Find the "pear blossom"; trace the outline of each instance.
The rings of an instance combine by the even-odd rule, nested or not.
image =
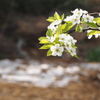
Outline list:
[[[70,43],[74,44],[78,41],[76,40],[70,35],[67,36],[69,42],[72,42]]]
[[[50,29],[55,33],[56,29],[58,28],[59,24],[61,24],[62,21],[60,20],[55,20],[54,22],[50,24],[47,28]]]
[[[74,16],[73,14],[72,19],[73,20],[71,20],[73,24],[73,25],[78,24],[80,24],[81,20],[80,22],[80,17],[78,16]]]
[[[70,42],[65,42],[64,45],[67,50],[72,47],[72,43]]]
[[[61,42],[65,42],[67,38],[67,35],[65,34],[61,34],[57,37],[59,37],[59,41]]]
[[[49,49],[52,51],[52,55],[55,56],[62,56],[62,51],[63,53],[64,49],[61,45],[60,47],[60,44],[57,44],[53,46]]]
[[[74,11],[70,11],[75,15],[78,16],[82,16],[83,12],[83,10],[81,9],[75,9]]]
[[[65,23],[67,21],[71,21],[72,20],[72,16],[68,16],[64,19]]]
[[[100,33],[96,34],[95,33],[95,38],[96,38],[100,37]]]
[[[48,36],[47,35],[48,41],[53,42],[55,42],[53,41],[57,38],[56,37],[55,35],[50,37]]]
[[[74,24],[72,25],[79,24],[80,24],[80,17],[79,16],[71,15],[73,16],[69,16],[64,19],[64,21],[70,21]]]
[[[68,50],[68,52],[73,56],[77,55],[76,54],[76,49],[71,47],[66,49]]]
[[[89,15],[90,14],[85,14],[81,17],[83,18],[85,22],[93,22],[94,17]]]

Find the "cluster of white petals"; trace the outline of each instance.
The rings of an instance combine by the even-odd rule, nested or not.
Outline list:
[[[90,14],[84,14],[83,17],[84,21],[87,22],[93,22],[94,17],[89,15]]]
[[[64,44],[65,49],[73,56],[77,55],[76,54],[76,50],[75,47],[72,46],[76,44],[75,43],[78,41],[76,40],[72,37],[72,36],[64,34],[60,34],[62,35],[59,35],[59,41],[63,42]],[[61,41],[62,40],[64,41]]]
[[[75,9],[74,11],[71,11],[74,15],[81,16],[83,15],[81,14],[85,14],[89,13],[85,10],[79,9]]]
[[[50,24],[47,28],[52,30],[53,32],[54,34],[55,32],[60,24],[61,24],[62,21],[60,20],[56,20]]]
[[[66,52],[68,52],[73,56],[77,55],[76,54],[76,48],[72,46],[75,45],[76,41],[77,42],[72,36],[64,34],[61,34],[57,37],[59,37],[59,41],[64,44],[62,45],[64,46],[60,46],[60,44],[56,44],[56,45],[51,47],[50,49],[52,52],[53,57],[54,56],[58,55],[56,56],[61,56],[64,50],[64,49],[68,51]]]
[[[64,19],[65,23],[66,21],[70,21],[74,24],[72,25],[79,24],[80,24],[80,17],[78,16],[71,15],[73,16],[69,16]]]
[[[61,44],[56,44],[49,49],[52,51],[52,55],[55,56],[62,56],[62,54],[64,50],[65,49],[61,46],[59,45]]]
[[[51,43],[55,41],[56,37],[56,35],[50,37],[49,36],[45,36],[49,39],[47,40],[51,42]]]
[[[78,9],[73,10],[75,11],[70,11],[74,14],[72,16],[68,16],[64,19],[65,23],[66,21],[70,21],[74,24],[72,25],[79,24],[80,24],[83,17],[83,20],[86,22],[92,22],[94,18],[93,16],[90,16],[86,10]]]

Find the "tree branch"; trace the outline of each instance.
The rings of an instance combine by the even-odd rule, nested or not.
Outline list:
[[[88,30],[93,30],[100,31],[100,29],[96,29],[90,28],[87,28],[83,29],[83,32],[86,32]],[[69,30],[68,33],[71,34],[74,32],[76,32],[74,28],[73,30]]]
[[[93,13],[87,13],[90,15],[100,14],[100,12],[95,12]]]

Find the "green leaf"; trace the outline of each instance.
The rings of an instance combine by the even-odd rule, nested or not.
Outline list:
[[[96,19],[95,17],[93,21],[97,22],[100,26],[100,17],[97,17]]]
[[[52,22],[56,21],[55,20],[55,18],[53,17],[49,17],[47,20],[47,21]]]
[[[47,55],[47,56],[51,56],[52,55],[52,51],[50,50],[48,50]]]
[[[64,30],[63,31],[65,32],[71,29],[74,25],[73,26],[72,22],[68,22],[66,25]]]
[[[40,41],[44,39],[48,39],[45,37],[40,37],[38,40]]]
[[[40,49],[48,49],[52,46],[54,46],[50,44],[46,44],[39,48]]]
[[[46,39],[43,39],[38,43],[43,44],[51,43]]]
[[[92,35],[94,35],[100,33],[100,31],[93,30],[91,31],[87,34],[87,36]]]
[[[75,31],[80,32],[82,32],[84,26],[82,25],[77,25],[75,29]]]
[[[64,18],[64,14],[62,14],[61,17],[62,21]]]
[[[51,37],[52,35],[52,30],[50,29],[48,29],[46,33],[47,36]]]
[[[97,28],[99,27],[95,24],[97,23],[90,22],[85,23],[90,27],[93,28]]]
[[[72,43],[72,47],[76,49],[77,47],[73,44]]]
[[[64,30],[66,26],[66,23],[59,26],[60,31],[61,30]]]
[[[76,55],[73,56],[78,59],[80,58]]]
[[[54,17],[56,20],[60,20],[60,17],[58,13],[56,12],[55,11]]]

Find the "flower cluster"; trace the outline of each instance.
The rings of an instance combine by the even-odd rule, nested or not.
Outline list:
[[[60,43],[59,44],[55,44],[55,45],[50,47],[51,52],[52,50],[52,55],[55,56],[61,56],[64,50],[71,54],[73,56],[77,55],[76,54],[76,48],[75,43],[78,42],[74,39],[73,38],[73,37],[67,34],[61,34],[58,36],[58,40]]]
[[[72,21],[73,25],[82,23],[82,21],[88,22],[92,22],[94,18],[94,17],[89,15],[87,11],[80,9],[75,9],[74,11],[70,11],[74,14],[70,16],[68,16],[63,20],[66,21]]]
[[[62,56],[63,52],[67,52],[68,53],[72,56],[76,57],[76,58],[78,57],[76,53],[76,48],[75,43],[78,41],[74,39],[70,34],[71,31],[81,32],[85,32],[86,30],[88,38],[88,39],[92,38],[93,34],[96,38],[100,36],[100,17],[95,18],[88,13],[88,11],[80,9],[76,9],[73,11],[71,11],[72,15],[68,16],[67,15],[65,19],[64,16],[64,14],[60,16],[57,12],[55,12],[53,17],[50,17],[46,20],[50,22],[50,24],[47,28],[46,36],[44,37],[40,37],[39,40],[41,44],[45,44],[39,49],[49,49],[47,53],[47,56],[51,56],[49,55],[56,56]],[[100,13],[97,14],[100,16]],[[86,29],[84,28],[87,27]]]

